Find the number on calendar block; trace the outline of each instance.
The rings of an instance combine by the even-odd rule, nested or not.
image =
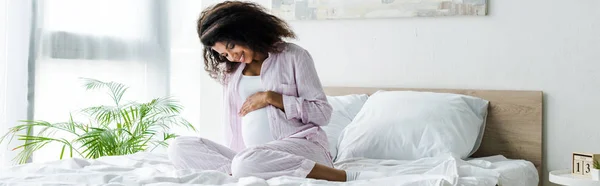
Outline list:
[[[572,174],[576,175],[580,175],[586,177],[591,177],[591,175],[590,174],[594,164],[594,160],[599,161],[600,161],[600,154],[579,153],[573,153],[572,156]]]

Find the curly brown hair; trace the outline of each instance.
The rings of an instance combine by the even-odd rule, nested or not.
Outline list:
[[[255,51],[263,54],[280,52],[278,48],[275,44],[283,41],[284,38],[296,38],[295,34],[290,28],[286,22],[270,14],[261,6],[257,4],[249,2],[231,1],[226,1],[207,8],[201,14],[197,24],[197,29],[198,35],[204,47],[204,56],[205,70],[209,73],[210,77],[225,85],[227,76],[238,67],[240,63],[231,62],[210,48],[218,42],[232,43],[236,45],[246,46]]]

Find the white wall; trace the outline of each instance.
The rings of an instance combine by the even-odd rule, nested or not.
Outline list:
[[[314,58],[323,84],[327,86],[363,86],[386,87],[488,89],[523,90],[541,90],[545,92],[544,129],[545,166],[547,170],[566,169],[570,167],[570,153],[577,151],[600,153],[600,123],[597,118],[600,113],[600,10],[600,1],[594,0],[560,1],[556,0],[490,0],[489,16],[479,17],[416,18],[368,20],[301,21],[291,23],[300,38],[297,43],[309,50]]]
[[[170,87],[171,94],[180,101],[184,108],[182,115],[198,129],[197,133],[193,133],[185,129],[177,129],[174,131],[181,135],[198,135],[217,142],[224,142],[223,136],[222,113],[223,108],[221,103],[222,97],[220,85],[210,78],[204,71],[204,65],[202,57],[202,48],[195,29],[201,6],[206,2],[203,1],[188,0],[184,1],[169,1],[171,21],[169,21],[170,25],[171,46]]]

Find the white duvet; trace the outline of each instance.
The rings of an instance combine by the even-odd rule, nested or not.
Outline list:
[[[220,172],[210,171],[175,170],[168,160],[167,155],[152,153],[138,153],[133,155],[124,156],[104,157],[94,160],[76,158],[37,164],[27,164],[5,168],[0,171],[0,185],[141,185],[249,185],[253,186],[272,185],[284,186],[301,185],[398,185],[425,186],[434,186],[457,185],[463,186],[488,185],[533,186],[538,184],[538,173],[531,162],[520,160],[509,160],[501,156],[476,159],[465,161],[449,156],[422,159],[414,161],[381,160],[365,159],[354,159],[336,163],[337,168],[352,170],[367,170],[383,172],[384,176],[380,178],[343,183],[302,178],[286,177],[278,177],[267,180],[251,177],[236,179]]]

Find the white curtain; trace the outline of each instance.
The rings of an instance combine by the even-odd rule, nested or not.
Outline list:
[[[6,5],[6,1],[0,1],[0,134],[6,133],[6,96],[7,90],[6,92],[7,74],[7,61],[6,52],[7,48],[6,37],[6,12],[7,10]],[[6,164],[7,153],[5,149],[7,149],[6,143],[2,143],[0,146],[0,167]]]
[[[30,0],[0,0],[0,134],[4,134],[7,128],[17,123],[15,121],[27,118],[28,108],[28,63],[31,23],[31,10],[32,4]],[[20,144],[16,142],[7,147],[7,143],[0,144],[0,167],[8,165],[16,153],[9,150]]]

